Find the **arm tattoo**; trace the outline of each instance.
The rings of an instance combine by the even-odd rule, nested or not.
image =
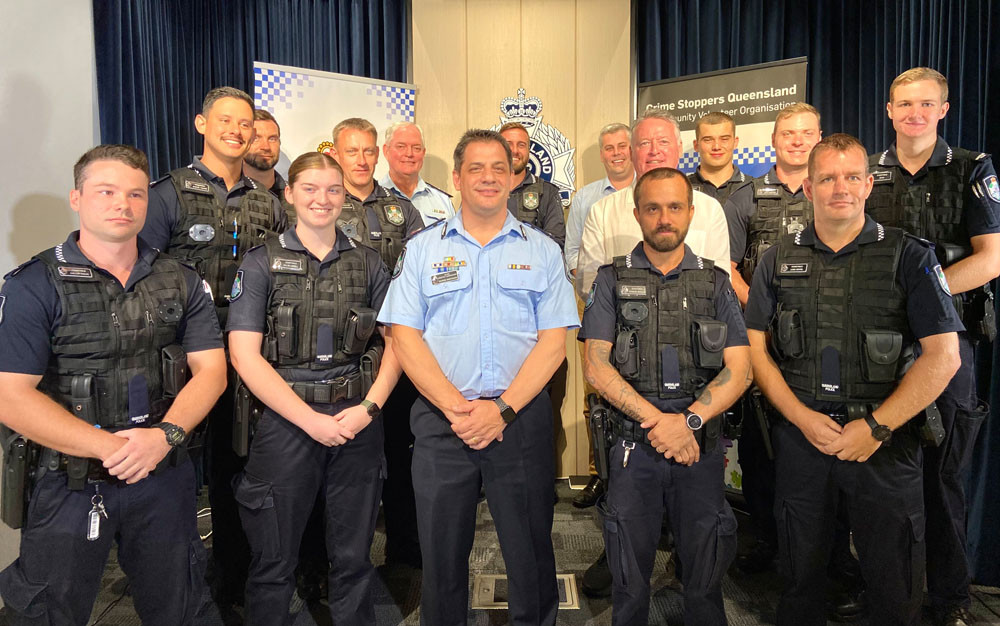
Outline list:
[[[633,420],[642,421],[641,408],[641,398],[633,388],[610,363],[611,353],[611,345],[607,343],[600,344],[596,341],[591,341],[588,347],[587,358],[592,367],[608,368],[608,373],[612,378],[608,382],[606,391],[599,389],[604,397],[613,405]],[[587,381],[597,387],[593,374]]]
[[[732,376],[731,370],[726,366],[708,385],[703,391],[697,401],[706,406],[711,406],[712,398],[711,388],[716,387],[720,387],[729,382]]]

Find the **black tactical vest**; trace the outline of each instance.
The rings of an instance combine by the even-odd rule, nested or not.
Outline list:
[[[739,172],[739,181],[732,180],[728,181],[721,187],[715,187],[711,182],[702,182],[696,171],[686,175],[694,191],[703,193],[715,199],[723,206],[732,194],[750,179],[743,171]]]
[[[683,270],[677,279],[665,281],[648,269],[632,268],[631,254],[613,259],[616,278],[617,322],[614,365],[640,395],[664,398],[678,398],[694,396],[722,369],[721,353],[725,342],[725,329],[720,337],[716,334],[712,352],[718,364],[712,367],[700,366],[698,353],[703,352],[703,346],[695,346],[700,334],[696,327],[704,322],[726,327],[715,319],[716,309],[714,299],[716,275],[713,261],[699,258],[699,269]],[[664,383],[662,374],[664,366],[662,358],[665,348],[676,350],[679,368],[679,382]]]
[[[64,261],[61,245],[36,255],[47,267],[59,295],[62,314],[59,325],[51,339],[51,359],[38,389],[72,411],[72,382],[74,377],[91,374],[96,423],[104,428],[121,428],[129,426],[129,381],[138,376],[144,376],[149,402],[149,418],[143,423],[153,423],[161,420],[170,404],[163,391],[162,348],[177,343],[177,327],[184,315],[188,294],[181,263],[161,253],[154,261],[151,274],[140,280],[130,292],[126,292],[115,279],[97,271],[92,266],[71,264]]]
[[[787,235],[779,241],[773,284],[779,305],[770,329],[777,364],[792,390],[821,401],[858,402],[880,402],[890,395],[912,355],[913,338],[909,330],[905,294],[897,283],[897,272],[905,235],[902,230],[878,226],[877,240],[859,245],[847,263],[832,264],[830,257],[810,246],[798,245],[800,235]]]
[[[348,238],[372,248],[379,252],[383,261],[389,269],[393,269],[403,247],[406,236],[406,221],[401,202],[394,194],[376,186],[376,197],[372,208],[378,220],[378,225],[368,224],[368,206],[351,198],[345,200],[340,217],[337,221],[337,225]],[[372,231],[381,234],[372,238]]]
[[[343,349],[350,309],[369,308],[366,254],[351,241],[353,248],[341,252],[339,257],[329,268],[325,275],[319,275],[310,262],[310,255],[303,251],[290,250],[283,245],[283,237],[269,237],[265,243],[272,280],[272,289],[269,295],[264,355],[287,380],[287,370],[296,369],[326,370],[336,366],[358,362],[364,350],[348,352]],[[322,355],[318,354],[318,336],[326,326],[332,330],[332,350]]]
[[[543,185],[541,179],[536,178],[535,182],[528,185],[515,192],[518,194],[516,218],[520,221],[527,223],[540,228],[539,212],[543,191]]]
[[[881,161],[885,153],[874,154],[869,157],[869,164],[874,180],[873,190],[866,202],[866,212],[879,223],[901,229],[935,244],[935,251],[942,265],[946,266],[971,252],[969,237],[962,222],[964,192],[978,154],[959,148],[949,148],[945,166],[931,167],[917,185],[909,185],[909,177],[900,166],[883,166]],[[950,245],[963,251],[954,250],[950,259],[945,256]]]
[[[297,218],[294,206],[285,199],[283,192],[279,198],[282,209],[286,215],[287,225],[288,228],[294,228],[297,223]]]
[[[209,183],[191,167],[173,170],[170,175],[180,201],[182,212],[179,225],[172,235],[169,245],[169,253],[192,265],[211,287],[216,307],[227,307],[233,279],[245,252],[263,241],[266,236],[275,233],[277,226],[273,212],[273,196],[268,190],[255,186],[243,196],[238,207],[223,206],[218,201]]]
[[[813,217],[813,204],[803,197],[795,198],[780,182],[772,184],[765,182],[764,177],[751,179],[756,209],[747,226],[746,248],[741,273],[745,281],[750,284],[753,272],[759,262],[760,256],[766,249],[774,245],[781,237],[802,231]]]

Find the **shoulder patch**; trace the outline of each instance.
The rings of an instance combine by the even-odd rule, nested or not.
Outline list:
[[[936,277],[938,282],[942,289],[948,296],[952,296],[949,285],[947,281],[946,277],[940,264],[936,264],[932,269],[932,271]]]
[[[6,295],[4,295],[0,294],[0,324],[4,323],[3,322],[3,311],[6,299]]]
[[[406,246],[404,246],[399,255],[392,271],[391,276],[391,281],[398,277],[401,273],[403,268],[403,264],[406,251]]]
[[[1000,202],[1000,184],[998,184],[998,180],[996,175],[990,175],[983,179],[982,183],[988,195],[996,202]]]
[[[588,310],[593,305],[595,297],[596,291],[596,279],[591,285],[585,304],[584,311]]]
[[[240,269],[236,273],[229,297],[230,302],[235,301],[242,295],[243,291],[244,270]],[[203,282],[206,288],[208,284]]]

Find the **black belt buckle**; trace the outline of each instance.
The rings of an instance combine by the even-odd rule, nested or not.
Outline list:
[[[839,425],[842,427],[846,426],[850,420],[848,415],[840,413],[828,413],[828,416]]]

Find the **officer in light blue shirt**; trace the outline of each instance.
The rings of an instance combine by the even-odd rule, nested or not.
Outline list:
[[[439,220],[451,218],[455,213],[451,200],[451,195],[423,180],[420,175],[426,150],[423,140],[423,130],[416,124],[404,121],[394,123],[386,129],[383,150],[389,166],[389,172],[378,182],[381,186],[410,201],[419,212],[426,226]]]
[[[602,179],[588,184],[578,190],[574,196],[567,218],[566,229],[565,255],[567,267],[575,274],[585,221],[591,207],[599,200],[631,184],[635,179],[635,172],[631,161],[630,148],[631,131],[627,125],[619,123],[611,123],[602,128],[599,135],[600,158],[607,175]]]
[[[554,625],[558,603],[551,532],[554,472],[552,407],[545,385],[565,358],[566,331],[579,325],[571,283],[566,278],[559,246],[544,233],[516,220],[506,207],[512,176],[512,155],[502,136],[493,131],[469,130],[455,149],[454,184],[463,196],[459,214],[412,237],[398,262],[378,320],[389,327],[402,366],[421,394],[410,415],[414,436],[413,471],[419,532],[423,555],[421,618],[423,624],[465,624],[468,610],[468,561],[475,531],[477,498],[483,484],[508,570],[510,623]]]

